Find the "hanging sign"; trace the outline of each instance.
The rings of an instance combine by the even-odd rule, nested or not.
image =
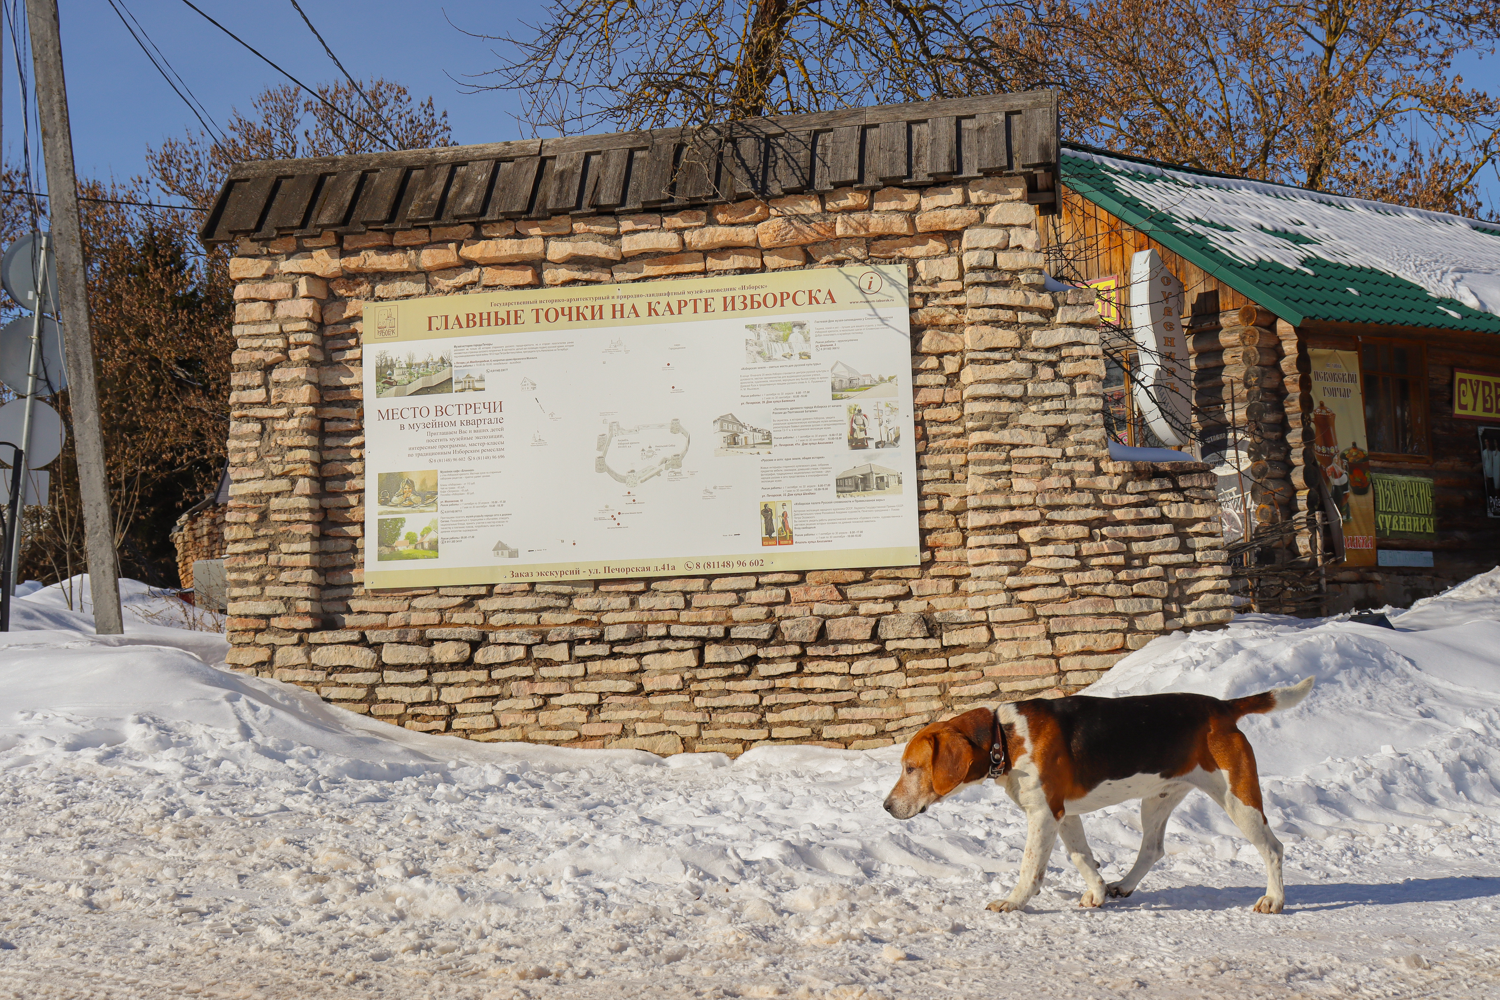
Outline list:
[[[1454,416],[1465,419],[1488,420],[1492,421],[1500,419],[1500,374],[1455,369],[1454,376],[1453,402]]]
[[[770,274],[495,292],[368,304],[364,315],[365,501],[365,587],[378,588],[920,565],[907,276],[905,264],[800,270]]]
[[[1183,285],[1165,265],[1155,249],[1135,253],[1132,258],[1130,293],[1130,319],[1137,351],[1132,373],[1135,400],[1147,425],[1159,440],[1170,447],[1188,443],[1190,418],[1187,345],[1181,324]]]
[[[1429,477],[1405,476],[1371,472],[1370,478],[1374,493],[1377,537],[1431,539],[1436,537],[1436,516],[1433,480]]]
[[[1085,286],[1094,289],[1096,296],[1096,308],[1102,321],[1109,326],[1118,327],[1122,320],[1119,299],[1121,281],[1119,275],[1110,275],[1085,282]]]
[[[1500,518],[1500,426],[1478,428],[1483,489],[1483,496],[1486,515],[1491,518]]]
[[[1359,362],[1358,352],[1310,348],[1315,456],[1323,481],[1341,519],[1347,565],[1366,566],[1376,565],[1376,524],[1368,457]]]

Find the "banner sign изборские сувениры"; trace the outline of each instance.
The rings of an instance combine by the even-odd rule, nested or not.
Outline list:
[[[874,265],[712,278],[440,296],[365,306],[364,389],[366,452],[365,587],[380,588],[911,565],[920,563],[906,267]]]
[[[1314,434],[1314,453],[1326,488],[1340,514],[1347,565],[1368,566],[1376,565],[1376,522],[1369,467],[1358,352],[1326,349],[1310,349]]]

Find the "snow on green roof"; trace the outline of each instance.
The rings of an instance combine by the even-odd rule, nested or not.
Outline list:
[[[1076,145],[1061,149],[1061,180],[1072,190],[1294,325],[1317,320],[1500,333],[1500,228],[1452,215],[1327,194],[1284,185],[1240,179],[1104,153]]]

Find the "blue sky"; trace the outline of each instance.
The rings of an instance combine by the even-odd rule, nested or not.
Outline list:
[[[452,78],[494,67],[493,44],[466,36],[448,21],[473,31],[504,34],[541,7],[526,0],[404,0],[298,0],[348,70],[359,79],[381,76],[400,82],[421,98],[431,95],[448,114],[456,142],[494,142],[522,136],[513,116],[519,104],[509,93],[463,94]],[[60,0],[61,29],[77,169],[80,176],[127,178],[145,171],[144,149],[199,125],[151,64],[105,0]],[[248,111],[253,96],[285,79],[178,0],[125,0],[130,9],[196,95],[222,125],[233,107]],[[288,0],[193,0],[198,6],[309,85],[341,78]],[[7,37],[4,55],[4,138],[8,161],[20,153],[20,110],[15,62]]]
[[[513,94],[501,92],[464,93],[457,81],[495,66],[494,43],[465,35],[459,28],[491,34],[525,33],[521,22],[540,19],[542,3],[529,0],[299,0],[348,70],[362,80],[380,75],[404,84],[419,98],[433,95],[439,108],[447,109],[455,142],[478,143],[525,137],[514,116],[520,104]],[[62,34],[77,167],[81,177],[126,179],[145,171],[145,149],[197,125],[188,109],[147,60],[105,0],[60,0]],[[124,0],[210,113],[222,123],[234,107],[248,111],[251,99],[268,86],[284,81],[277,73],[177,0]],[[287,0],[194,0],[203,9],[303,81],[313,84],[339,79],[338,72]],[[16,66],[7,40],[3,57],[4,144],[9,163],[19,157],[21,138]],[[1495,88],[1493,60],[1463,59],[1466,82]],[[1483,184],[1486,204],[1493,210],[1500,190],[1492,172]]]

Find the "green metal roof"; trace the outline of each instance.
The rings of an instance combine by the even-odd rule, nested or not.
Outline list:
[[[1067,187],[1294,325],[1313,320],[1500,333],[1500,228],[1455,216],[1336,196],[1285,185],[1256,182],[1111,154],[1078,145],[1061,149],[1061,179]]]

